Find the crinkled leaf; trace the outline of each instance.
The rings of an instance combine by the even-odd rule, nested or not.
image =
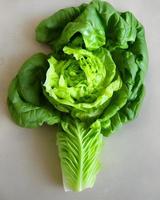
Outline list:
[[[94,117],[100,114],[113,95],[113,93],[120,89],[122,85],[122,83],[119,75],[116,74],[116,67],[113,61],[109,52],[103,48],[96,51],[92,53],[86,50],[73,48],[65,47],[64,52],[69,55],[73,55],[73,57],[68,60],[59,61],[52,57],[49,60],[50,66],[47,72],[46,80],[44,86],[46,91],[45,95],[47,96],[49,100],[55,107],[61,111],[65,112],[71,112],[72,115],[78,117],[76,118],[84,119],[87,117]]]

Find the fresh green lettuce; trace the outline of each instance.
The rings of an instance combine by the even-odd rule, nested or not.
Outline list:
[[[65,190],[79,191],[93,187],[100,165],[98,157],[102,147],[102,142],[103,136],[108,136],[115,131],[125,123],[134,119],[137,115],[141,105],[144,95],[144,80],[148,62],[148,56],[144,30],[143,26],[135,17],[132,13],[128,12],[121,13],[112,7],[109,3],[98,0],[94,0],[88,4],[82,4],[81,6],[62,9],[41,22],[36,29],[36,37],[37,41],[51,46],[51,53],[47,55],[41,53],[34,55],[25,62],[12,82],[9,89],[8,98],[8,106],[12,117],[17,124],[21,126],[31,128],[40,126],[44,124],[52,125],[59,124],[59,130],[57,134],[57,142],[62,171],[64,186]]]

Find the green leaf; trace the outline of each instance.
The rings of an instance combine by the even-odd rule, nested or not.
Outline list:
[[[18,90],[24,100],[30,103],[35,105],[39,105],[43,103],[42,101],[44,100],[42,89],[42,84],[44,81],[46,77],[46,72],[49,66],[47,60],[47,56],[41,53],[34,55],[25,62],[22,66],[18,74]]]
[[[78,7],[74,7],[62,9],[57,12],[51,16],[46,19],[45,19],[37,26],[36,31],[36,37],[37,41],[44,43],[46,43],[50,42],[54,40],[56,41],[66,25],[70,22],[77,18],[83,11],[87,5],[86,4],[82,4],[82,5]]]
[[[94,50],[97,49],[105,44],[106,39],[105,38],[105,30],[103,26],[102,22],[100,19],[96,9],[93,4],[90,4],[90,5],[86,7],[84,11],[72,22],[69,22],[64,28],[59,38],[57,38],[57,40],[52,42],[53,46],[56,50],[57,51],[61,50],[63,47],[71,41],[73,36],[78,33],[80,33],[82,36],[86,49],[90,50]]]
[[[104,136],[108,136],[108,135],[116,130],[118,130],[116,129],[122,125],[121,119],[120,121],[119,118],[119,111],[125,106],[129,95],[127,87],[123,84],[122,88],[116,93],[113,96],[110,102],[110,103],[104,111],[102,115],[100,116],[101,128],[101,132]],[[115,120],[116,118],[116,122],[115,124]]]
[[[77,191],[81,191],[87,188],[93,187],[96,177],[97,173],[99,172],[100,166],[98,158],[102,145],[102,135],[100,134],[101,130],[100,122],[97,121],[90,125],[86,123],[66,117],[64,121],[61,122],[62,130],[58,133],[57,138],[57,143],[59,151],[59,154],[61,165],[63,177],[64,188],[67,190]]]
[[[11,115],[14,121],[19,125],[23,127],[31,128],[38,127],[44,124],[45,123],[49,125],[53,125],[54,124],[59,123],[60,119],[59,113],[53,108],[43,105],[42,107],[38,106],[36,106],[28,102],[24,101],[24,100],[20,95],[18,92],[18,87],[17,76],[11,83],[8,94],[8,107]]]

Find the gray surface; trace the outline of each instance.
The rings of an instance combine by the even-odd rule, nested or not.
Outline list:
[[[120,130],[118,134],[106,139],[102,154],[102,161],[103,167],[101,172],[98,176],[94,189],[85,191],[80,193],[65,193],[62,188],[61,175],[57,153],[56,142],[56,131],[51,127],[45,127],[31,130],[18,127],[10,120],[6,105],[6,98],[8,85],[24,60],[36,52],[46,50],[43,46],[38,44],[34,39],[34,29],[37,23],[42,19],[62,7],[78,5],[78,4],[86,1],[82,0],[47,0],[43,1],[37,0],[0,0],[0,200],[74,200],[90,199],[95,200],[160,200],[160,169],[160,91],[159,87],[160,61],[160,0],[128,0],[124,1],[114,0],[109,1],[117,8],[121,10],[131,10],[139,18],[146,28],[146,35],[148,43],[150,57],[150,61],[148,75],[146,79],[147,93],[140,115],[137,119]]]

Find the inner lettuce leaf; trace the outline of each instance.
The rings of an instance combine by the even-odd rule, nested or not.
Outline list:
[[[116,67],[111,57],[109,52],[107,50],[100,50],[94,52],[90,52],[84,49],[75,49],[68,47],[64,47],[63,51],[67,54],[71,55],[68,60],[58,61],[53,57],[50,58],[49,61],[50,66],[47,72],[46,76],[46,80],[44,84],[46,95],[49,94],[49,101],[59,110],[63,112],[71,112],[72,117],[76,117],[83,120],[89,117],[95,117],[100,114],[109,102],[114,92],[119,90],[122,86],[122,82],[120,76],[116,72]],[[106,52],[104,57],[104,51]],[[108,70],[111,69],[111,71]]]
[[[94,0],[89,3],[74,7],[62,9],[41,22],[36,29],[36,40],[51,47],[50,55],[46,55],[42,53],[35,54],[24,63],[16,76],[11,83],[8,94],[8,104],[9,110],[14,121],[21,126],[31,128],[40,126],[44,124],[52,125],[58,124],[59,130],[57,134],[57,143],[62,171],[64,190],[81,191],[87,188],[93,187],[98,173],[100,169],[99,155],[102,148],[103,136],[109,136],[124,124],[133,119],[138,115],[143,99],[145,91],[144,81],[148,63],[148,55],[144,29],[142,25],[131,12],[120,12],[115,9],[107,2],[98,0]]]

